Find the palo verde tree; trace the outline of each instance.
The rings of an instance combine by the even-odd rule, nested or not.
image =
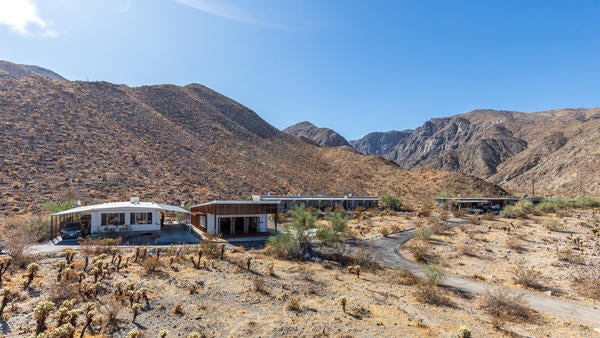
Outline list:
[[[323,225],[316,229],[317,216],[313,214],[307,209],[300,207],[293,210],[293,219],[287,226],[285,232],[269,238],[267,247],[269,252],[274,255],[279,257],[299,259],[315,255],[314,244],[315,237],[322,245],[329,246],[337,245],[340,241],[340,234],[346,231],[347,217],[341,213],[332,213],[327,216],[328,225]]]
[[[55,213],[71,209],[77,206],[77,201],[75,200],[65,200],[67,201],[55,202],[49,202],[42,204],[42,207],[47,210],[53,213]]]

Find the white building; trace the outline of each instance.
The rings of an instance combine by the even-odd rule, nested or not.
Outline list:
[[[56,213],[51,216],[52,237],[56,236],[64,225],[70,223],[80,223],[85,234],[89,233],[93,236],[113,232],[151,232],[160,231],[164,220],[164,216],[166,212],[178,213],[186,215],[190,212],[180,207],[175,206],[150,202],[142,202],[132,197],[131,201],[123,202],[113,202],[86,206],[82,206]]]

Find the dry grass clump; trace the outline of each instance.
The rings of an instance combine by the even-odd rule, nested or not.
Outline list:
[[[407,285],[409,286],[414,285],[420,282],[420,278],[411,272],[404,269],[398,270],[391,270],[390,273],[386,274],[388,277],[388,279],[391,283],[401,285]]]
[[[517,252],[522,252],[526,251],[522,241],[517,237],[515,236],[511,236],[506,239],[506,246],[511,249],[516,251]]]
[[[299,298],[295,296],[291,296],[288,300],[285,308],[289,311],[300,312],[301,309],[300,302]]]
[[[494,293],[487,293],[482,299],[481,308],[492,317],[492,323],[496,328],[500,328],[505,322],[536,322],[539,316],[536,311],[530,308],[522,298],[522,296],[510,295],[500,290]]]
[[[538,290],[543,290],[546,288],[543,283],[543,277],[542,272],[533,268],[526,268],[522,266],[518,266],[514,272],[514,278],[515,284],[519,284],[524,286]]]
[[[431,246],[428,242],[420,241],[410,241],[406,246],[409,252],[412,254],[414,259],[418,262],[424,262],[424,263],[428,262],[432,259],[431,250]]]
[[[478,257],[478,254],[474,245],[466,244],[459,244],[457,247],[458,253],[461,255],[463,255],[471,257]]]
[[[116,238],[90,238],[80,242],[80,246],[82,247],[85,254],[88,255],[98,255],[106,253],[110,253],[114,248],[116,246],[120,245],[122,241],[121,236]]]
[[[413,294],[414,298],[419,302],[439,306],[446,306],[450,307],[454,305],[453,304],[449,297],[445,295],[440,287],[426,283],[420,283],[416,285],[416,289]]]
[[[575,288],[578,293],[583,296],[589,298],[593,299],[600,300],[600,278],[588,276],[589,277],[576,278],[573,282]]]
[[[551,231],[555,231],[560,232],[558,231],[563,231],[566,229],[566,225],[563,221],[553,218],[552,218],[543,222],[543,226],[549,230]]]
[[[585,260],[580,254],[576,253],[573,249],[569,248],[565,248],[557,252],[557,256],[558,260],[563,262],[580,265],[584,265],[585,264]]]
[[[433,232],[430,226],[422,225],[415,230],[414,238],[421,241],[426,241],[430,239]]]

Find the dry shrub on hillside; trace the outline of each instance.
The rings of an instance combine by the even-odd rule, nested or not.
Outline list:
[[[572,264],[583,265],[585,264],[585,260],[580,254],[576,253],[573,249],[569,248],[565,248],[557,252],[557,257],[560,261],[570,263]]]
[[[530,268],[526,268],[522,266],[518,266],[514,272],[514,278],[515,284],[519,284],[528,287],[538,290],[543,290],[546,288],[543,283],[544,278],[541,271],[537,270],[532,267]]]
[[[460,255],[463,255],[471,257],[478,257],[478,252],[477,254],[476,247],[472,244],[460,244],[457,246],[457,250]]]
[[[516,251],[517,252],[522,252],[526,251],[522,241],[518,237],[514,236],[512,236],[506,239],[506,246],[511,249]]]
[[[404,269],[398,270],[392,270],[385,274],[390,282],[391,283],[401,285],[405,285],[409,286],[414,285],[420,282],[420,278],[416,275],[409,271]]]
[[[428,242],[422,241],[410,241],[406,246],[408,250],[413,256],[414,259],[418,262],[425,262],[425,263],[429,261],[433,258],[431,252],[431,246]]]
[[[585,297],[593,299],[600,300],[600,278],[588,276],[589,277],[576,278],[573,282],[575,288],[579,294]]]
[[[120,245],[122,241],[121,236],[116,238],[90,238],[80,242],[80,245],[86,255],[98,255],[106,253],[110,253],[114,248],[114,246]]]
[[[503,291],[500,290],[494,293],[487,293],[482,299],[481,308],[492,317],[492,323],[496,328],[500,328],[505,322],[536,322],[539,316],[536,311],[530,308],[522,298],[521,296],[512,296]]]

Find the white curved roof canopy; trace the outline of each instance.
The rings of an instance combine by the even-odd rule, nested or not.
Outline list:
[[[190,213],[189,211],[179,207],[171,205],[154,203],[155,202],[134,202],[128,201],[126,202],[113,202],[94,205],[76,207],[71,209],[52,214],[54,216],[76,213],[99,211],[104,211],[133,210],[137,209],[147,211],[152,210],[168,211],[182,213]]]

